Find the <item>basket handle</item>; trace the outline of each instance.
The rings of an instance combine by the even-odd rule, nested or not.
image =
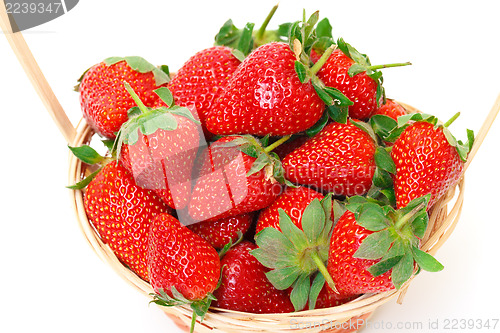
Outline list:
[[[67,143],[72,143],[76,135],[76,130],[64,111],[62,107],[33,56],[21,32],[14,32],[10,23],[9,16],[7,13],[4,0],[0,0],[0,26],[10,45],[28,77],[43,103],[64,137]]]
[[[484,140],[492,125],[500,109],[500,93],[496,99],[489,113],[485,119],[480,129],[475,138],[474,143],[470,152],[469,153],[467,161],[464,167],[464,172],[466,171]]]

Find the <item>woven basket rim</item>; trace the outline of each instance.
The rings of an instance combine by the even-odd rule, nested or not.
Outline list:
[[[308,322],[327,321],[335,323],[342,323],[352,318],[368,314],[372,312],[380,306],[396,297],[400,303],[407,289],[414,276],[399,289],[371,295],[363,295],[352,301],[333,308],[307,310],[298,312],[278,314],[256,314],[211,307],[202,324],[197,326],[197,332],[228,332],[245,330],[250,331],[297,332],[308,332],[321,331],[321,327],[317,330],[309,328],[304,330],[290,328],[290,322]],[[452,233],[460,217],[464,198],[464,177],[462,177],[457,186],[449,190],[431,209],[428,230],[422,241],[422,250],[434,255]],[[79,190],[69,190],[71,202],[75,211],[79,226],[85,238],[91,247],[101,260],[108,264],[117,274],[140,292],[150,297],[153,290],[148,282],[144,281],[129,269],[123,265],[110,248],[102,241],[86,215],[83,203],[83,192]],[[70,152],[69,157],[69,183],[73,184],[81,180],[84,169],[83,164]],[[164,312],[171,316],[178,317],[184,324],[189,325],[192,311],[188,305],[172,307],[161,307]],[[88,142],[93,134],[83,117],[77,127],[77,133],[71,146],[79,146]],[[398,102],[404,106],[407,110],[420,112],[415,108],[404,103]],[[449,203],[453,203],[452,209],[448,209]]]

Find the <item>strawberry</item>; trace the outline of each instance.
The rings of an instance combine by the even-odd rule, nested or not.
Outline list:
[[[397,121],[398,116],[406,115],[407,113],[405,109],[402,105],[391,99],[386,99],[386,103],[381,105],[376,110],[373,114],[374,115],[385,115]]]
[[[269,206],[262,210],[257,221],[256,232],[257,233],[267,227],[272,227],[281,231],[279,224],[280,217],[279,213],[279,209],[282,209],[285,213],[289,215],[295,225],[300,229],[302,229],[302,222],[301,224],[302,215],[307,206],[315,199],[321,200],[325,197],[315,190],[300,186],[295,188],[291,187],[286,187],[282,194]]]
[[[259,218],[258,227],[263,228],[254,236],[258,248],[250,252],[265,266],[271,270],[265,275],[277,290],[290,290],[290,299],[296,311],[302,310],[308,303],[310,308],[314,307],[326,281],[334,291],[334,283],[326,268],[330,235],[333,223],[332,216],[332,205],[331,194],[324,198],[320,193],[304,188],[286,190],[268,209],[263,211],[264,217]],[[290,216],[284,209],[291,211]]]
[[[182,304],[190,304],[193,311],[193,319],[191,328],[193,332],[196,316],[203,318],[214,298],[212,293],[217,287],[220,275],[220,262],[219,255],[211,245],[183,225],[175,218],[168,214],[159,214],[153,219],[149,234],[147,256],[147,265],[149,272],[151,285],[156,293],[153,302],[165,306],[174,306]]]
[[[377,101],[384,99],[385,94],[382,85],[382,73],[377,69],[392,67],[409,65],[411,63],[402,63],[372,66],[367,56],[360,53],[353,47],[340,38],[337,43],[338,48],[334,51],[316,75],[328,87],[336,88],[355,104],[349,106],[349,116],[353,118],[362,120],[367,119],[376,112],[378,106]],[[311,56],[313,60],[319,59],[319,55],[315,52],[311,52]]]
[[[443,125],[437,125],[437,119],[432,116],[417,114],[398,118],[402,121],[416,121],[410,124],[406,124],[396,129],[396,133],[402,132],[392,147],[391,156],[394,161],[396,170],[394,177],[394,186],[397,204],[399,208],[405,207],[411,200],[431,193],[428,209],[445,193],[452,187],[456,185],[462,176],[466,159],[474,139],[472,131],[468,131],[468,142],[464,144],[453,137],[447,128],[455,118]]]
[[[216,249],[221,249],[230,242],[235,243],[238,239],[240,234],[242,235],[246,233],[252,222],[253,214],[249,213],[240,215],[228,217],[215,221],[208,221],[195,223],[188,226],[189,229],[204,239]]]
[[[340,294],[332,290],[325,284],[321,290],[317,298],[316,303],[312,309],[319,309],[333,307],[341,305],[351,301],[358,297],[357,295],[348,295]]]
[[[76,88],[80,93],[80,102],[83,115],[90,127],[100,135],[110,139],[114,139],[122,124],[128,119],[127,111],[136,105],[122,84],[126,81],[130,84],[147,106],[152,106],[159,97],[152,91],[165,85],[169,79],[167,74],[140,57],[113,57],[106,59],[102,62],[93,66],[82,75]]]
[[[374,293],[386,291],[401,287],[413,274],[415,267],[434,272],[443,269],[442,265],[430,255],[419,249],[421,239],[425,232],[429,219],[426,211],[429,195],[414,200],[406,207],[397,211],[389,206],[380,206],[360,197],[356,197],[349,201],[347,209],[339,219],[332,233],[327,267],[338,291],[345,295],[356,295],[366,293]]]
[[[212,107],[216,98],[225,86],[232,74],[241,62],[233,54],[230,48],[222,46],[215,46],[198,52],[189,59],[176,73],[175,77],[169,82],[168,87],[174,97],[175,104],[182,107],[187,107],[196,110],[203,127],[205,129],[205,119]],[[161,107],[161,99],[157,105]]]
[[[352,103],[336,89],[326,87],[316,75],[333,50],[333,46],[328,48],[313,66],[308,55],[311,47],[321,35],[315,34],[314,26],[318,20],[318,12],[314,12],[306,22],[300,21],[290,24],[288,31],[288,43],[278,42],[271,42],[258,47],[247,56],[234,73],[227,85],[224,92],[220,95],[207,119],[207,127],[210,132],[222,135],[244,133],[263,136],[267,135],[276,136],[292,134],[306,130],[314,125],[322,118],[326,105],[348,106]]]
[[[259,210],[271,204],[282,191],[282,186],[273,174],[276,169],[272,163],[276,163],[280,161],[273,158],[262,150],[259,156],[250,151],[242,152],[243,146],[247,146],[248,140],[256,142],[256,138],[250,137],[230,136],[221,138],[212,144],[205,153],[200,175],[193,190],[189,206],[189,214],[194,221],[216,220]],[[267,157],[273,161],[265,161]]]
[[[287,290],[277,290],[268,280],[266,276],[267,269],[250,253],[257,246],[247,241],[244,241],[228,250],[221,261],[222,271],[220,287],[213,293],[217,299],[213,305],[220,308],[253,313],[284,313],[293,312],[294,309],[290,301]]]
[[[322,191],[332,192],[336,195],[345,195],[349,196],[365,194],[370,189],[376,166],[374,158],[376,149],[376,144],[369,134],[358,128],[351,122],[344,124],[335,122],[328,125],[319,133],[283,159],[283,167],[285,171],[285,177],[291,182],[314,187]]]
[[[168,212],[169,209],[155,193],[137,186],[131,173],[116,161],[111,161],[99,171],[87,186],[84,197],[84,208],[89,219],[96,229],[102,240],[110,247],[120,260],[142,278],[147,281],[148,275],[146,261],[147,239],[152,219],[161,213]]]
[[[301,83],[295,71],[294,65],[296,57],[287,43],[280,42],[275,42],[262,45],[252,52],[242,63],[234,73],[224,90],[219,97],[207,119],[207,127],[210,132],[223,135],[239,133],[245,133],[257,135],[286,135],[302,131],[312,126],[318,121],[323,113],[325,106],[324,102],[318,97],[311,83]]]
[[[172,96],[167,88],[161,88],[155,91],[170,104],[170,108],[162,107],[155,109],[147,108],[126,82],[125,86],[139,107],[132,109],[130,120],[122,125],[117,144],[119,151],[118,155],[123,164],[134,176],[139,186],[154,190],[172,208],[181,209],[187,205],[190,196],[191,186],[191,173],[195,160],[200,141],[197,123],[189,109],[172,105]]]

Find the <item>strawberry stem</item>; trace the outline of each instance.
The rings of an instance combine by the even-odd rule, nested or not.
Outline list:
[[[395,63],[391,64],[375,65],[367,67],[367,69],[376,70],[385,68],[396,67],[400,67],[405,66],[412,65],[411,62],[406,62],[404,63]]]
[[[422,210],[427,204],[426,200],[414,208],[409,212],[403,216],[396,222],[395,227],[396,230],[401,230],[405,224],[406,225],[420,210]]]
[[[312,258],[316,265],[319,271],[323,276],[325,280],[328,285],[334,292],[339,293],[336,288],[333,280],[322,260],[321,260],[316,252],[312,251],[310,254],[311,259]]]
[[[265,19],[262,25],[257,32],[255,37],[258,45],[263,38],[266,30],[266,29],[270,21],[274,15],[277,9],[279,4],[276,4],[271,10]]]
[[[452,116],[444,125],[445,128],[449,127],[460,115],[460,112],[458,112]]]
[[[320,58],[310,69],[310,71],[311,75],[315,75],[322,67],[326,62],[335,49],[336,47],[336,45],[331,45],[323,54]]]
[[[265,148],[264,147],[264,152],[267,153],[271,152],[274,149],[280,145],[288,140],[291,136],[292,135],[287,135],[283,137]]]
[[[190,329],[190,333],[193,333],[194,332],[194,328],[196,324],[196,320],[197,316],[195,311],[193,311],[192,316],[191,324]]]
[[[124,83],[123,83],[125,88],[130,95],[141,111],[143,113],[149,112],[148,111],[148,109],[144,104],[136,93],[133,89],[128,82],[124,81]]]

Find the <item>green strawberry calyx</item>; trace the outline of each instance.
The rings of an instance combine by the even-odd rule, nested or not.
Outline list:
[[[351,77],[361,73],[366,73],[367,76],[374,80],[377,84],[377,90],[376,94],[377,106],[380,106],[381,99],[384,104],[386,99],[385,90],[383,87],[383,78],[382,73],[378,70],[385,68],[406,66],[411,65],[411,62],[397,63],[378,65],[371,65],[369,58],[366,54],[362,54],[352,46],[345,42],[343,38],[339,38],[337,41],[338,48],[347,56],[355,62],[348,70],[348,75]]]
[[[152,72],[154,76],[156,85],[160,86],[170,81],[170,77],[168,71],[165,71],[166,66],[162,66],[159,68],[155,66],[143,58],[139,56],[129,56],[125,57],[111,57],[107,58],[103,61],[108,67],[122,61],[124,61],[128,64],[130,68],[140,73],[147,73]]]
[[[448,121],[443,124],[439,122],[438,118],[432,115],[423,113],[414,113],[398,117],[397,122],[384,115],[376,115],[372,117],[371,122],[377,134],[385,141],[390,142],[394,142],[398,139],[405,129],[415,122],[427,122],[433,124],[435,129],[441,129],[451,147],[455,147],[460,158],[464,164],[467,160],[468,154],[472,148],[474,141],[474,132],[467,128],[467,141],[465,142],[456,139],[449,129],[448,127],[459,117],[460,113],[458,112],[451,117]]]
[[[167,106],[153,109],[145,106],[128,82],[124,82],[124,86],[135,102],[138,106],[131,108],[128,112],[129,120],[123,124],[118,133],[116,142],[117,156],[120,156],[120,151],[123,144],[134,145],[138,140],[141,133],[146,136],[151,135],[158,130],[172,131],[177,129],[178,125],[178,121],[174,115],[181,116],[186,118],[199,125],[199,121],[195,119],[193,115],[189,109],[185,107],[180,107],[174,104],[174,99],[172,94],[168,88],[164,87],[159,88],[154,91]]]
[[[358,224],[371,232],[363,241],[354,254],[355,259],[380,260],[367,269],[375,278],[391,270],[391,281],[398,290],[414,273],[416,268],[432,272],[443,270],[443,265],[436,260],[432,255],[420,250],[420,241],[424,237],[428,224],[429,218],[426,210],[431,195],[428,195],[412,200],[406,207],[396,210],[390,206],[381,206],[363,197],[353,197],[349,199],[345,208],[353,213]]]
[[[260,171],[264,170],[266,176],[266,180],[276,181],[291,187],[296,187],[295,185],[285,178],[285,172],[280,159],[278,155],[271,151],[289,139],[291,135],[284,136],[269,144],[269,135],[260,139],[250,135],[231,135],[227,137],[234,137],[234,139],[228,142],[222,143],[217,143],[217,147],[235,147],[245,154],[256,159],[253,163],[246,175],[247,177]]]
[[[253,50],[258,47],[267,43],[280,40],[280,30],[266,30],[279,5],[277,4],[271,9],[260,28],[256,31],[254,31],[255,23],[247,23],[242,29],[238,29],[233,23],[231,19],[227,20],[220,29],[215,38],[215,46],[226,46],[233,49],[233,54],[238,60],[243,61],[246,56]]]
[[[82,180],[72,185],[67,186],[68,189],[76,190],[80,190],[86,187],[95,177],[101,170],[105,165],[117,158],[112,154],[103,156],[98,153],[94,148],[89,145],[84,145],[77,147],[67,146],[73,154],[77,158],[84,163],[90,166],[97,166],[96,170],[91,173]],[[113,144],[113,140],[102,140],[103,144],[107,147],[109,151],[112,151],[111,147]]]
[[[283,210],[279,208],[279,226],[281,231],[272,227],[265,228],[254,237],[258,248],[250,252],[262,264],[271,269],[266,275],[275,288],[282,290],[292,288],[290,299],[296,311],[302,310],[309,301],[309,309],[314,309],[319,292],[326,282],[335,291],[335,285],[326,268],[326,263],[328,258],[329,242],[333,225],[332,216],[332,195],[328,195],[322,200],[314,199],[303,212],[301,221],[302,229],[298,228],[292,221],[289,215]]]
[[[198,300],[190,300],[186,298],[172,285],[171,292],[173,297],[169,296],[163,289],[158,290],[158,293],[153,293],[149,294],[154,298],[149,303],[154,303],[160,306],[173,307],[171,306],[189,305],[193,311],[192,319],[190,329],[190,333],[193,333],[197,318],[200,318],[200,322],[202,322],[210,306],[212,301],[216,300],[215,296],[211,293],[208,293],[204,299]]]

